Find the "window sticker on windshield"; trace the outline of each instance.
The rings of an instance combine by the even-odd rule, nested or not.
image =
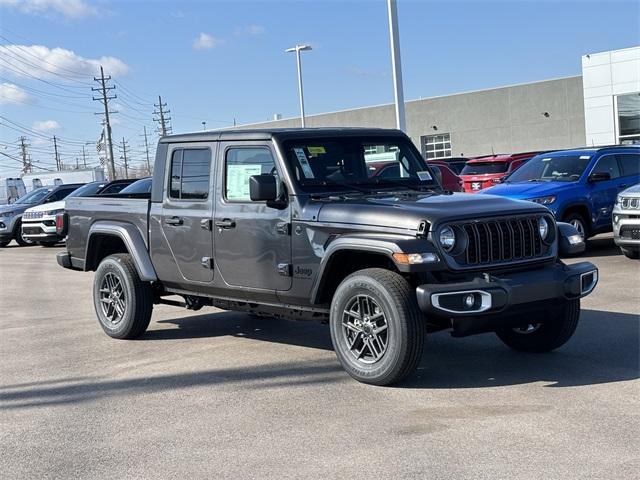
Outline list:
[[[418,177],[421,181],[425,181],[432,180],[432,178],[431,174],[427,171],[419,171],[415,173],[417,173]]]
[[[314,177],[313,171],[311,168],[303,148],[293,148],[296,155],[300,165],[303,171],[304,176],[308,179],[313,179]]]
[[[326,152],[325,148],[322,146],[309,146],[308,145],[307,150],[311,156],[312,154],[313,156],[321,154],[325,154]]]
[[[544,162],[548,162],[552,160],[552,158],[543,158],[542,161]]]
[[[591,158],[590,155],[581,155],[579,158],[583,160],[587,160]]]

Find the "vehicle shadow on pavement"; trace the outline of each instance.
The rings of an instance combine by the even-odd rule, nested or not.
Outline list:
[[[586,251],[580,256],[593,257],[598,257],[621,256],[622,253],[619,247],[615,244],[612,236],[600,237],[599,236],[586,241]]]
[[[510,350],[492,334],[456,339],[451,338],[445,333],[430,335],[425,346],[425,354],[417,372],[395,388],[432,389],[458,389],[492,387],[547,382],[546,386],[563,387],[626,381],[639,378],[640,339],[640,318],[636,315],[584,309],[578,330],[570,342],[557,351],[547,354],[526,354]],[[328,358],[288,362],[270,363],[250,367],[242,366],[137,378],[61,378],[14,385],[0,385],[0,410],[41,407],[65,404],[73,404],[116,396],[129,396],[145,393],[232,384],[239,388],[294,388],[302,386],[344,382],[352,382],[332,355]],[[148,331],[143,337],[144,341],[155,341],[224,336],[231,336],[324,350],[332,350],[328,328],[317,323],[255,318],[240,313],[222,312],[161,321],[157,323],[175,325],[179,328],[163,328]]]

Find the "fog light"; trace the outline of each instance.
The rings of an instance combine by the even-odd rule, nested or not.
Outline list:
[[[474,306],[475,300],[475,298],[473,294],[468,294],[470,295],[465,296],[464,301],[466,308],[470,309]]]
[[[614,215],[613,219],[614,221],[614,223],[618,223],[619,221],[619,217],[618,215]]]

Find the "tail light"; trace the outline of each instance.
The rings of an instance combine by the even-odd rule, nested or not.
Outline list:
[[[68,228],[68,216],[66,212],[56,214],[56,233],[60,236],[66,236]]]

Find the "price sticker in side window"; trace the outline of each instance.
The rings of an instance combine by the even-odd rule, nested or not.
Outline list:
[[[314,174],[312,169],[309,163],[303,148],[293,148],[299,163],[303,171],[305,178],[310,179],[314,179]]]

